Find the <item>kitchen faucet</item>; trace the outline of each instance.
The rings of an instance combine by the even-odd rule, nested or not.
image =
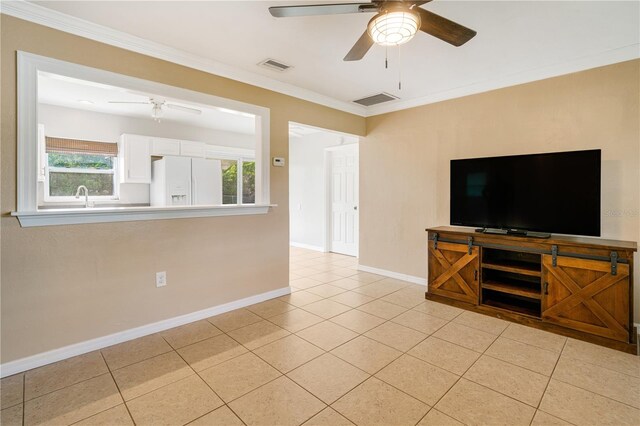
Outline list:
[[[80,185],[77,189],[77,191],[75,197],[77,199],[81,198],[80,197],[80,193],[83,189],[84,190],[85,204],[85,208],[91,207],[90,203],[89,202],[89,195],[87,187],[83,185]]]

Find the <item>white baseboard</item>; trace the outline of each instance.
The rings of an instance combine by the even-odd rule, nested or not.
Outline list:
[[[292,242],[290,242],[290,246],[307,249],[322,252],[326,252],[326,251],[323,247],[319,246],[310,245],[302,243]]]
[[[12,361],[0,365],[0,377],[5,377],[28,370],[79,355],[144,336],[152,334],[220,314],[267,300],[285,295],[291,292],[290,286],[274,290],[202,310],[164,320],[71,345]]]
[[[419,277],[401,273],[382,269],[372,267],[359,264],[357,268],[360,271],[372,273],[384,276],[401,280],[417,284],[426,286],[426,279]]]

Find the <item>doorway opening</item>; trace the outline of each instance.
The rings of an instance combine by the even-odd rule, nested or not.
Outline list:
[[[359,222],[359,137],[291,122],[289,126],[289,190],[290,246],[320,252],[329,252],[358,258]]]

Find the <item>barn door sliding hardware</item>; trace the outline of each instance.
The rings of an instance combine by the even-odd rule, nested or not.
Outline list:
[[[563,253],[563,256],[568,257],[579,258],[593,260],[597,260],[604,261],[609,260],[611,264],[611,275],[617,275],[618,263],[625,263],[629,262],[625,259],[619,259],[617,251],[612,251],[609,257],[599,256],[592,256],[574,253]],[[552,266],[555,267],[557,266],[557,259],[559,254],[557,245],[552,245],[551,251],[552,261]]]
[[[445,238],[441,239],[438,233],[433,233],[433,237],[432,235],[431,239],[433,242],[433,248],[437,250],[439,241],[448,242],[458,244],[462,243],[462,241],[458,240],[450,240]],[[474,243],[473,237],[468,236],[467,239],[468,254],[470,255],[472,254],[473,246],[474,246],[473,241]]]
[[[617,275],[618,253],[614,251],[612,251],[610,255],[611,263],[611,275]]]

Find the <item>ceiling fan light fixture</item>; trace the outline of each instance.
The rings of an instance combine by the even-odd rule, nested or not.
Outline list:
[[[153,103],[152,112],[152,118],[156,121],[160,122],[161,119],[163,114],[162,104],[157,103]]]
[[[376,44],[383,46],[395,46],[403,44],[411,40],[415,35],[419,29],[421,24],[419,15],[411,10],[394,10],[390,11],[385,11],[373,17],[369,23],[367,29],[369,35]]]

